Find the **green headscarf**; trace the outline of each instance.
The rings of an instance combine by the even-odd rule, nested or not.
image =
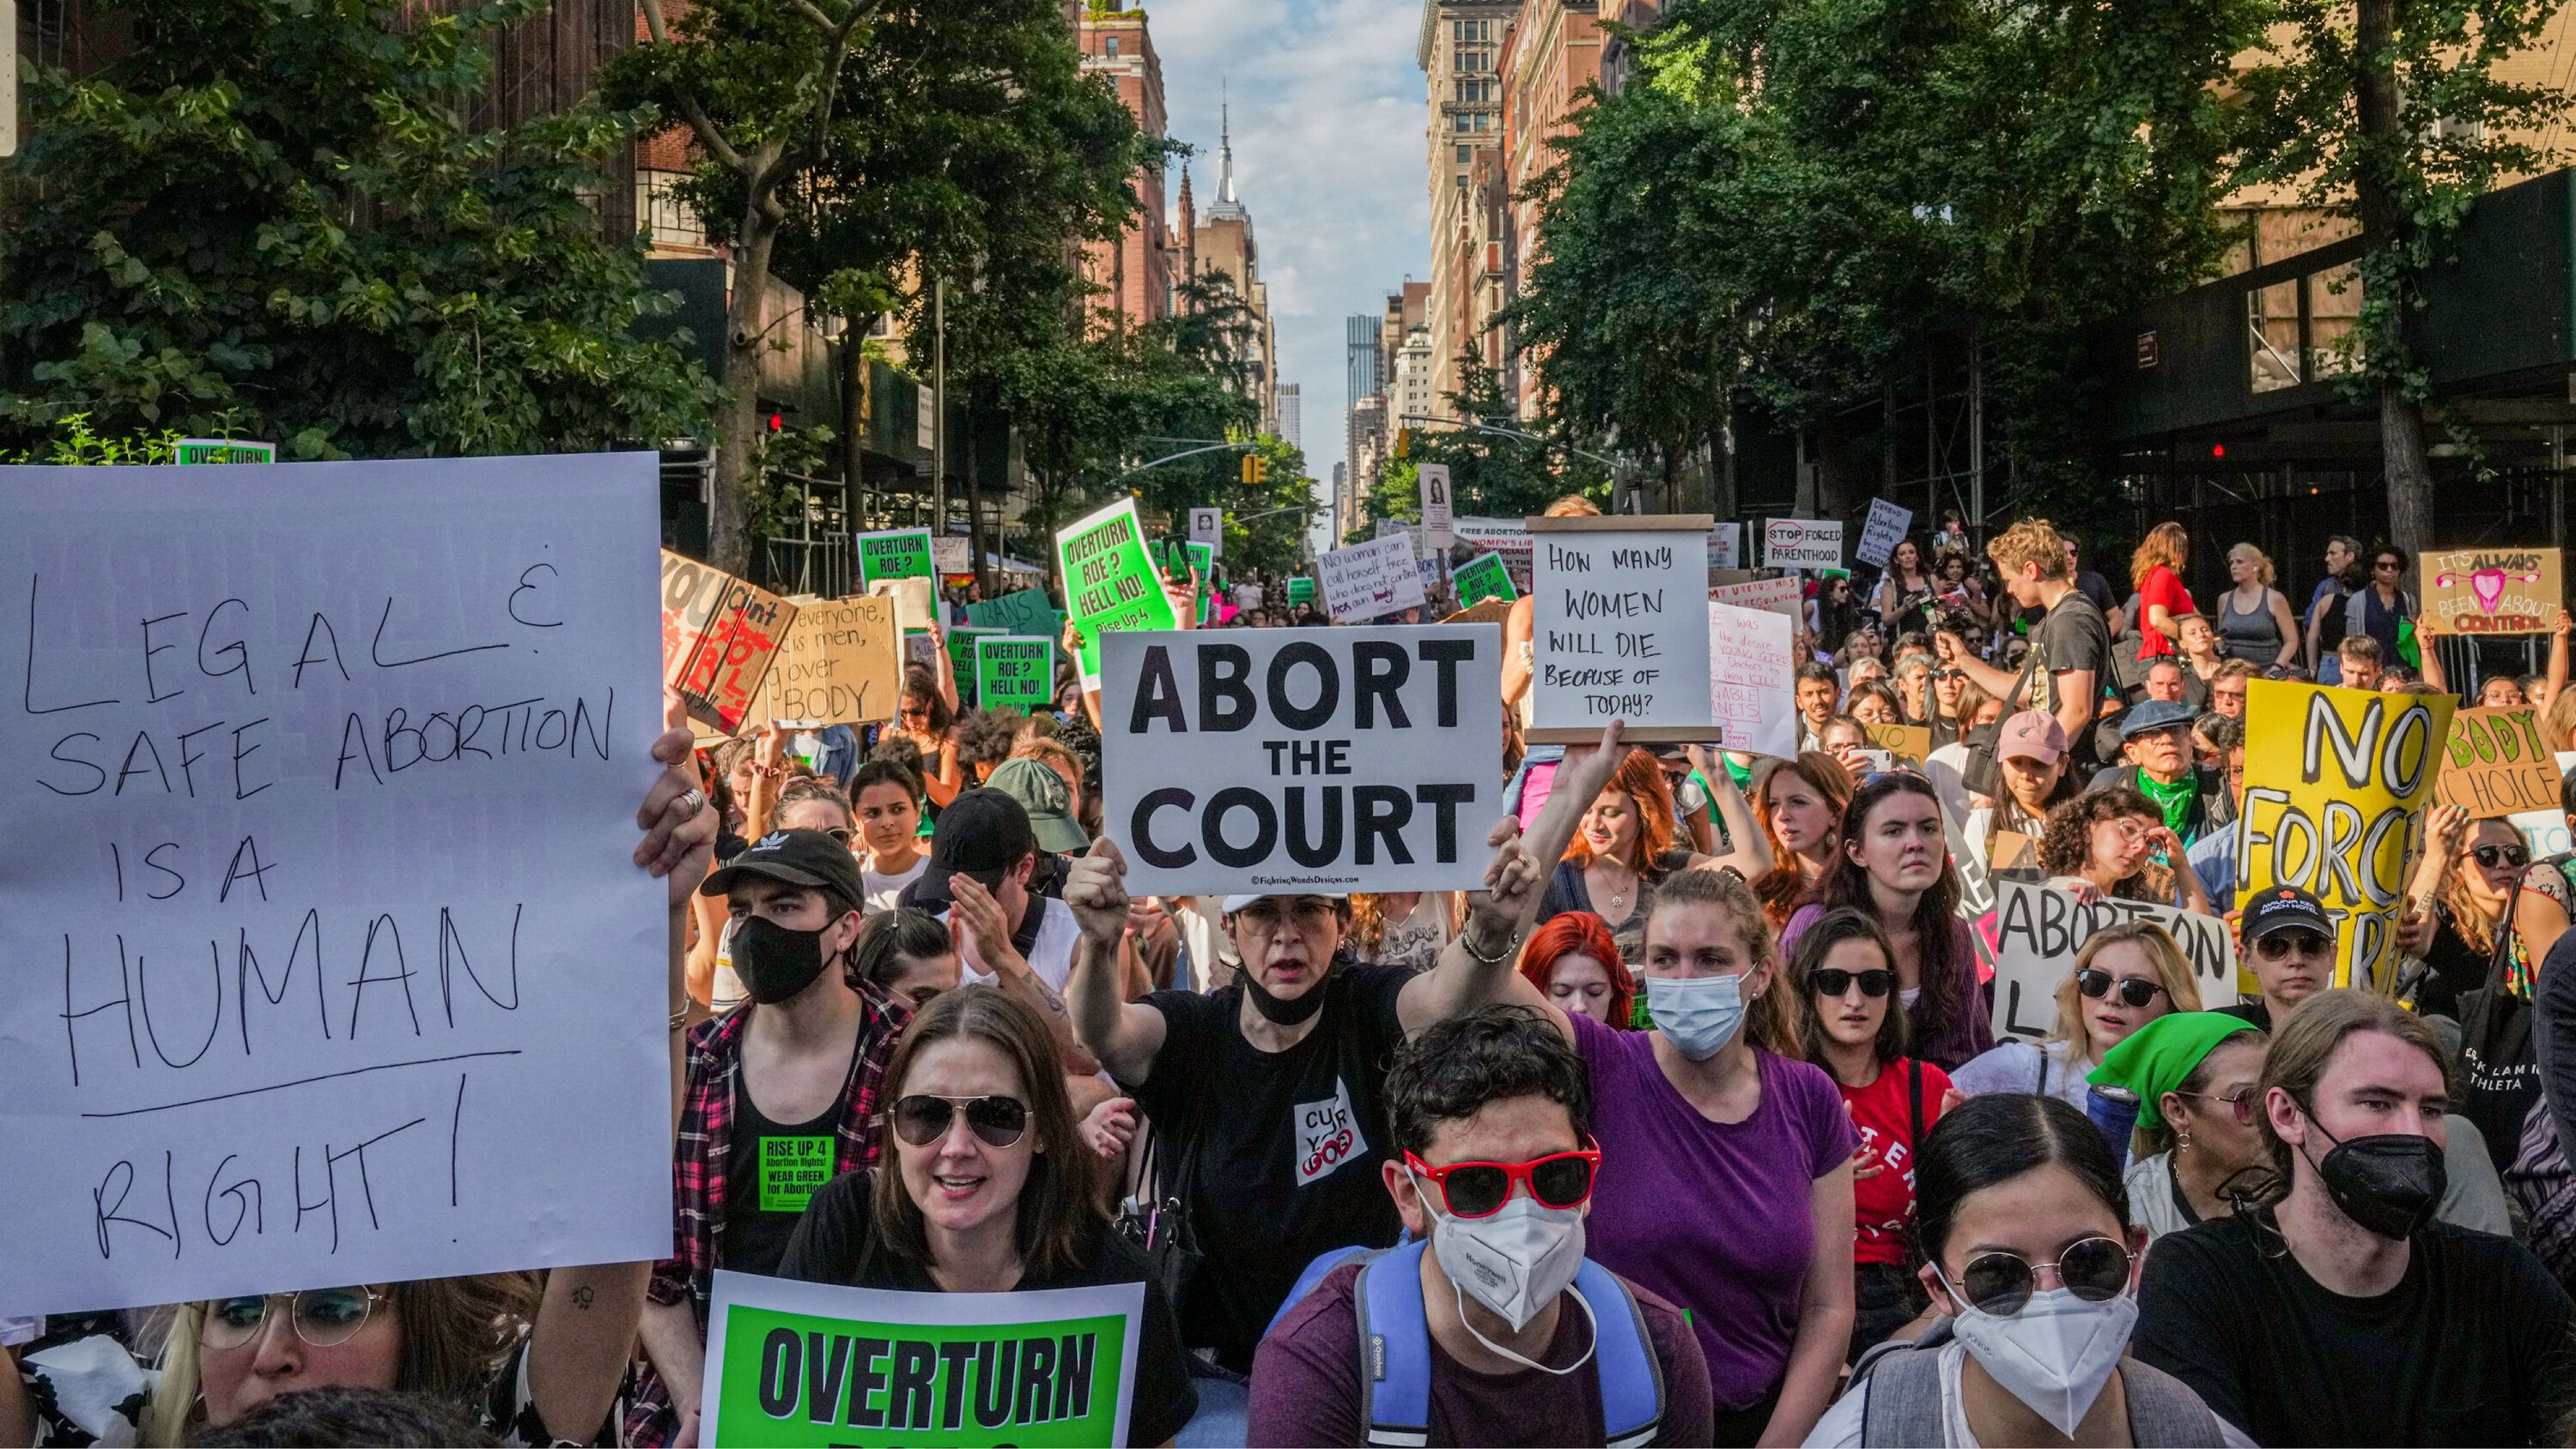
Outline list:
[[[2217,1011],[2169,1013],[2146,1024],[2107,1052],[2087,1080],[2098,1085],[2123,1087],[2136,1093],[2140,1103],[2137,1126],[2157,1129],[2165,1124],[2159,1107],[2163,1093],[2178,1090],[2216,1045],[2236,1033],[2257,1030],[2244,1019]]]

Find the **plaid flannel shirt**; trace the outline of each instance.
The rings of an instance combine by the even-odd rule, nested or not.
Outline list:
[[[657,1265],[648,1289],[649,1302],[665,1305],[690,1302],[702,1342],[706,1333],[713,1272],[722,1264],[727,1185],[726,1174],[740,1073],[742,1032],[755,1007],[748,1004],[692,1028],[688,1045],[686,1082],[674,1156],[675,1256]],[[883,1069],[910,1013],[876,985],[859,983],[862,1015],[854,1063],[836,1130],[835,1176],[874,1165],[879,1152]],[[680,1426],[664,1382],[648,1366],[625,1421],[626,1443],[641,1446],[666,1445]]]

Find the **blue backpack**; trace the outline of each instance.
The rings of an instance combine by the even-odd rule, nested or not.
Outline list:
[[[1361,1412],[1368,1445],[1422,1446],[1428,1439],[1431,1346],[1420,1276],[1420,1259],[1428,1244],[1415,1240],[1389,1249],[1339,1248],[1316,1257],[1302,1273],[1269,1326],[1271,1330],[1333,1270],[1351,1261],[1364,1264],[1354,1285],[1354,1300],[1363,1321],[1359,1336]],[[1592,1309],[1597,1338],[1592,1365],[1601,1388],[1605,1444],[1611,1449],[1635,1449],[1651,1442],[1659,1430],[1664,1398],[1662,1372],[1641,1313],[1623,1281],[1587,1258],[1578,1272],[1574,1287]]]

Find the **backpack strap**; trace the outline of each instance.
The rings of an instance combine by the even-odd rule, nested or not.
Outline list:
[[[1662,1371],[1643,1316],[1625,1282],[1587,1257],[1578,1271],[1575,1287],[1592,1311],[1596,1337],[1594,1367],[1600,1387],[1605,1445],[1610,1449],[1636,1449],[1651,1442],[1659,1432],[1665,1392]]]
[[[2181,1446],[2205,1446],[2223,1443],[2217,1416],[2191,1388],[2172,1376],[2133,1357],[2124,1357],[2120,1363],[2132,1440],[2141,1449],[2177,1449]]]
[[[1349,1245],[1328,1250],[1316,1256],[1301,1273],[1264,1330],[1265,1336],[1276,1329],[1290,1311],[1313,1292],[1330,1272],[1347,1263],[1371,1258],[1387,1250],[1373,1249],[1358,1245]]]
[[[1886,1342],[1869,1349],[1854,1369],[1849,1390],[1864,1394],[1862,1444],[1866,1446],[1913,1446],[1946,1444],[1947,1433],[1943,1410],[1939,1351],[1950,1335],[1938,1330],[1947,1320],[1936,1320],[1934,1327],[1913,1343]]]
[[[1362,1269],[1354,1286],[1355,1308],[1359,1318],[1360,1418],[1369,1445],[1420,1446],[1427,1443],[1431,1368],[1430,1340],[1420,1276],[1420,1260],[1428,1245],[1417,1240],[1372,1257]]]

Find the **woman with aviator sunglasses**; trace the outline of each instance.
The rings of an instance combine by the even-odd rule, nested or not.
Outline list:
[[[2090,1093],[2088,1076],[2111,1050],[2148,1023],[2175,1011],[2197,1012],[2202,1006],[2192,966],[2173,937],[2154,921],[2139,920],[2098,931],[2080,947],[2072,970],[2056,991],[2056,1016],[2050,1034],[2040,1042],[2009,1040],[1963,1065],[1952,1075],[1959,1091],[1970,1096],[1999,1092],[2033,1092],[2054,1096],[2084,1112]]]
[[[1146,1284],[1144,1335],[1138,1349],[1130,1442],[1166,1444],[1198,1409],[1171,1310],[1142,1251],[1110,1228],[1095,1191],[1100,1165],[1078,1129],[1051,1035],[1034,1010],[993,986],[966,986],[938,995],[915,1014],[890,1055],[885,1074],[889,1157],[875,1169],[842,1175],[816,1192],[796,1226],[778,1270],[781,1277],[879,1289],[928,1292],[1003,1292],[1138,1282]]]
[[[2083,1115],[2052,1097],[2000,1093],[1961,1104],[1930,1133],[1916,1174],[1919,1274],[1937,1315],[1910,1347],[1888,1346],[1856,1365],[1849,1387],[1805,1441],[1808,1446],[2011,1444],[2230,1445],[2251,1449],[2251,1442],[2174,1377],[2123,1356],[2139,1314],[2135,1292],[2140,1240],[2129,1224],[2128,1195],[2101,1135]]]
[[[2140,1102],[2132,1158],[2124,1178],[2131,1197],[2131,1219],[2150,1239],[2230,1216],[2253,1185],[2243,1175],[2264,1166],[2269,1155],[2254,1122],[2261,1105],[2260,1081],[2268,1037],[2236,1017],[2216,1012],[2176,1012],[2149,1023],[2111,1051],[2091,1076],[2096,1083],[2133,1090]]]
[[[2412,902],[2429,902],[2432,935],[2420,953],[2427,969],[2416,989],[2414,1005],[2421,1014],[2461,1017],[2461,996],[2486,984],[2491,965],[2517,948],[2510,911],[2531,856],[2520,832],[2504,819],[2471,820],[2460,806],[2437,806],[2427,819],[2427,848],[2408,896]],[[2509,973],[2507,983],[2516,995],[2529,996],[2538,960],[2521,961],[2518,983]]]
[[[1878,922],[1860,911],[1840,908],[1823,916],[1799,938],[1789,965],[1790,977],[1811,1007],[1805,1018],[1806,1057],[1835,1079],[1845,1108],[1863,1140],[1855,1165],[1854,1325],[1848,1353],[1854,1358],[1910,1321],[1924,1305],[1906,1265],[1907,1236],[1913,1215],[1915,1159],[1926,1133],[1954,1095],[1949,1078],[1939,1067],[1905,1055],[1908,1016],[1893,1006],[1896,981],[1892,950]]]

